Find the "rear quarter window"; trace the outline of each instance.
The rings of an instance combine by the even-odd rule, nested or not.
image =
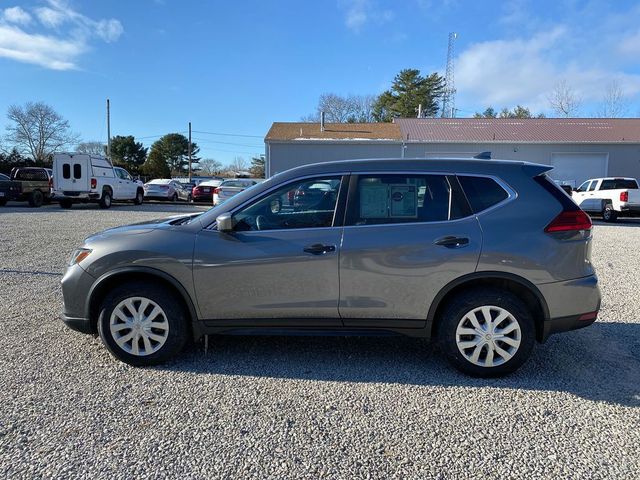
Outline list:
[[[494,179],[486,177],[464,176],[458,176],[459,181],[464,191],[474,213],[478,213],[495,205],[509,197],[508,193]]]

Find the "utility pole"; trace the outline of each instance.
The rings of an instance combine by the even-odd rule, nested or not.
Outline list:
[[[110,123],[110,100],[108,99],[106,100],[107,112],[107,137],[108,135],[107,144],[107,157],[110,161],[111,159],[111,144]]]
[[[192,150],[191,129],[191,122],[189,122],[188,129],[189,133],[188,144],[188,155],[189,177],[189,183],[191,183],[192,179]]]

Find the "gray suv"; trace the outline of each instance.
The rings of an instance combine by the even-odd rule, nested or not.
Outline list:
[[[329,332],[340,335],[397,334],[435,339],[454,367],[474,376],[496,376],[515,371],[529,356],[536,340],[542,342],[551,334],[587,326],[596,320],[601,298],[591,258],[591,222],[588,216],[544,174],[552,167],[511,161],[390,159],[345,161],[309,165],[286,171],[252,187],[204,213],[115,228],[90,237],[72,256],[63,279],[64,320],[69,327],[87,333],[98,332],[107,348],[116,358],[133,365],[154,365],[177,355],[189,340],[212,334],[313,334]]]

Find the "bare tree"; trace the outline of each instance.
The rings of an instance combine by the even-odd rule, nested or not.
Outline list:
[[[229,169],[237,173],[239,172],[246,171],[248,167],[248,165],[246,161],[243,157],[240,157],[236,156],[233,162],[229,165]]]
[[[303,122],[319,122],[321,112],[325,112],[325,120],[329,123],[364,123],[373,121],[373,106],[377,98],[375,95],[350,95],[346,97],[333,93],[326,93],[319,97],[318,105],[315,113],[302,117]]]
[[[218,175],[222,169],[222,163],[214,159],[203,159],[198,162],[199,168],[201,173],[207,176]]]
[[[15,105],[9,107],[7,115],[10,123],[7,127],[7,141],[21,153],[30,156],[35,162],[45,162],[48,156],[78,142],[78,136],[70,131],[69,122],[48,105],[42,102],[28,102],[24,107]]]
[[[552,92],[548,96],[547,98],[552,109],[557,116],[562,117],[574,117],[578,116],[582,104],[582,100],[567,83],[566,80],[562,80],[556,84]]]
[[[97,141],[89,141],[87,142],[83,142],[78,144],[76,148],[76,152],[85,154],[105,156],[106,152],[106,147],[104,143]]]
[[[628,102],[622,89],[618,81],[614,80],[607,87],[601,102],[599,111],[597,112],[597,116],[603,118],[619,118],[624,116],[628,110]]]

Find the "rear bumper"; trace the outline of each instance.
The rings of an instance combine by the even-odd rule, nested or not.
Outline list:
[[[95,201],[99,200],[101,196],[100,193],[94,192],[82,192],[60,191],[54,191],[52,195],[57,200],[65,200],[86,202],[87,201]]]
[[[545,341],[551,334],[573,330],[585,327],[595,322],[601,303],[601,295],[598,285],[598,280],[596,275],[566,281],[537,285],[547,303],[550,318],[544,321],[541,341]]]

